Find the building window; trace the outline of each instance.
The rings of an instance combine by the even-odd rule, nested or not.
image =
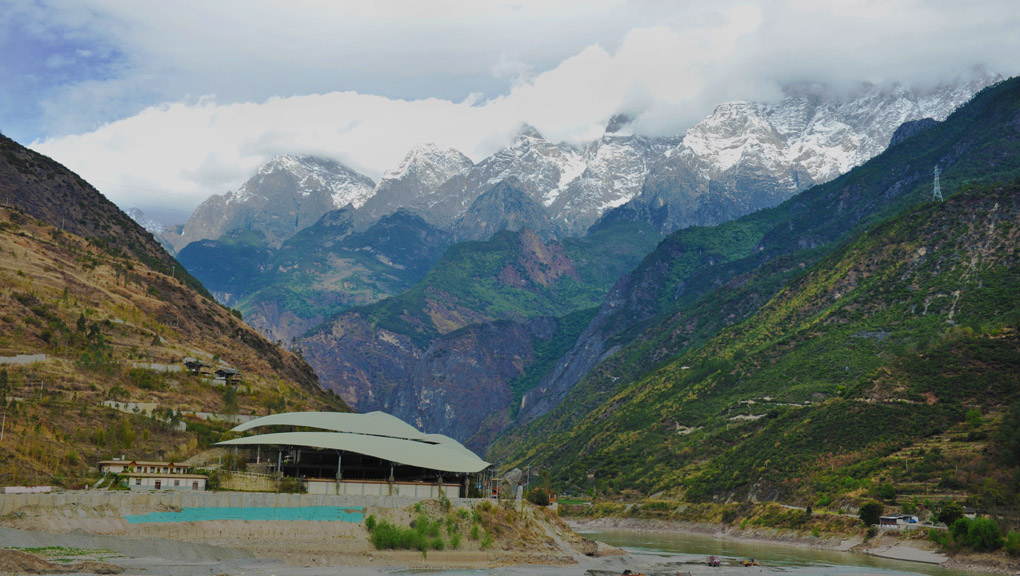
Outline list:
[[[174,482],[174,486],[180,486],[180,481],[179,479],[175,479]]]
[[[136,486],[140,486],[141,484],[141,478],[136,478],[135,480],[135,484]]]
[[[198,490],[199,489],[198,485],[198,481],[193,481],[192,485],[192,489],[194,490]]]

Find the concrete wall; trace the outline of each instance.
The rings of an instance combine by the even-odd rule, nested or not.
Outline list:
[[[399,508],[413,505],[422,498],[399,495],[392,496],[258,493],[189,491],[136,492],[128,491],[74,491],[45,494],[0,494],[0,516],[13,513],[25,507],[43,507],[47,508],[74,507],[96,508],[106,506],[120,514],[141,514],[173,508],[200,507],[289,507],[322,506],[356,508],[366,507]],[[477,500],[450,498],[454,505],[472,506]]]
[[[276,483],[273,477],[266,475],[255,475],[232,473],[225,473],[220,475],[221,489],[246,492],[276,492]]]
[[[335,481],[317,479],[306,481],[306,491],[310,494],[337,494],[357,497],[368,496],[379,497],[392,495],[416,500],[427,499],[435,499],[440,497],[440,488],[439,484],[419,483],[397,483],[354,481],[342,481],[338,489]],[[442,490],[446,497],[452,499],[459,498],[461,487],[455,484],[444,484]]]

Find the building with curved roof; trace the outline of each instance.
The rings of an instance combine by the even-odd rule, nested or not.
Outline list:
[[[217,446],[256,449],[259,455],[257,461],[271,471],[305,479],[309,491],[328,492],[330,483],[338,493],[344,493],[383,494],[379,484],[387,485],[386,493],[407,493],[400,485],[415,484],[415,495],[420,495],[419,485],[432,484],[448,493],[454,488],[459,496],[461,486],[465,487],[469,475],[482,471],[490,465],[452,438],[439,434],[426,434],[394,416],[381,412],[365,413],[294,412],[264,416],[236,426],[231,431],[241,433],[259,430],[259,434],[219,442]],[[261,463],[261,454],[267,455],[267,463]]]

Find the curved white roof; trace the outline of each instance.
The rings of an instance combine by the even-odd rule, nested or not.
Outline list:
[[[363,414],[316,412],[297,412],[272,415],[252,420],[236,427],[232,431],[241,432],[265,426],[295,426],[313,428],[327,431],[269,433],[235,439],[217,443],[222,446],[267,445],[299,446],[355,452],[402,464],[429,469],[461,473],[476,473],[490,465],[452,438],[438,434],[424,434],[396,417],[380,412]]]
[[[233,432],[241,432],[265,426],[297,426],[339,432],[344,432],[418,440],[423,439],[426,435],[400,419],[383,412],[376,411],[364,414],[335,412],[298,412],[274,414],[254,419],[233,428]]]

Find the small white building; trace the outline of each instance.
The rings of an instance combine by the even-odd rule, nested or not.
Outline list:
[[[129,472],[121,474],[121,478],[126,478],[129,489],[134,490],[184,490],[205,491],[207,478],[201,475],[181,473],[175,474],[158,474],[136,473]]]

